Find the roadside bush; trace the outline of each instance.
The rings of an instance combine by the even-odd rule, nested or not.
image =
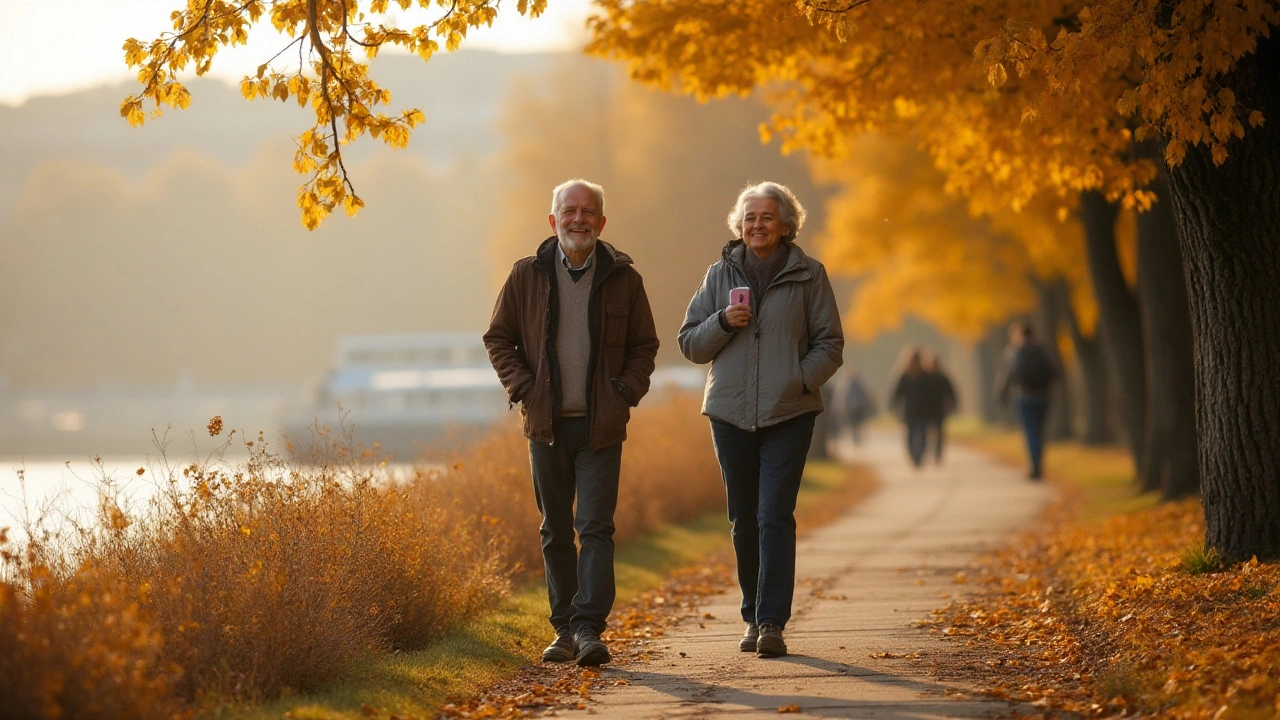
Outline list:
[[[420,649],[461,620],[495,604],[514,577],[541,572],[537,514],[529,472],[527,440],[509,423],[452,452],[444,464],[423,464],[404,482],[390,482],[375,449],[357,448],[348,433],[320,430],[308,456],[286,461],[260,438],[242,441],[249,457],[231,463],[220,450],[208,462],[174,466],[161,457],[139,473],[158,485],[158,493],[141,508],[130,508],[114,479],[100,475],[101,502],[94,522],[78,525],[58,543],[5,547],[0,591],[0,717],[83,718],[166,717],[210,699],[252,699],[315,688],[339,677],[357,658],[394,649]],[[707,426],[692,398],[672,397],[637,410],[626,449],[617,523],[619,542],[718,507],[724,502]],[[222,420],[214,417],[209,435],[222,436]]]
[[[42,544],[29,544],[21,550],[6,542],[0,530],[0,717],[10,720],[73,718],[175,718],[182,714],[171,693],[180,674],[164,659],[161,639],[136,597],[140,594],[123,585],[120,580],[92,566],[68,567],[59,556],[50,556]]]

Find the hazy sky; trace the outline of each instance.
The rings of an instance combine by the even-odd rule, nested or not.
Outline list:
[[[125,67],[121,47],[126,38],[135,37],[145,42],[170,29],[169,13],[186,5],[185,0],[0,0],[0,104],[17,105],[33,94],[53,94],[73,91],[112,81],[132,78],[132,72]],[[502,0],[500,13],[492,28],[480,28],[471,32],[462,47],[492,49],[514,52],[569,49],[582,44],[582,22],[588,13],[590,0],[549,0],[546,13],[534,20],[518,15],[514,0]],[[264,17],[264,24],[251,33],[249,45],[219,52],[210,75],[237,81],[275,54],[289,39],[276,34]],[[420,10],[404,12],[393,2],[391,15],[400,27],[411,28],[443,11],[435,7],[430,14]]]

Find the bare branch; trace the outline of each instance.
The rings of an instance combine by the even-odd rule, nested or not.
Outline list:
[[[841,7],[828,7],[827,3],[816,0],[802,0],[802,4],[818,12],[826,14],[843,14],[863,5],[868,4],[873,0],[849,0]]]

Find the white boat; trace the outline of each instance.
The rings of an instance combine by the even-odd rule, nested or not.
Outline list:
[[[327,427],[333,435],[345,425],[352,430],[355,441],[371,448],[376,441],[380,450],[399,460],[412,460],[452,431],[485,428],[501,418],[508,408],[506,393],[490,363],[479,332],[341,336],[339,340],[332,370],[319,387],[312,407],[291,411],[282,426],[296,447],[306,447],[313,429]]]
[[[377,448],[400,461],[412,460],[439,443],[450,433],[466,434],[514,416],[505,391],[490,363],[480,332],[343,336],[339,341],[332,370],[317,391],[313,405],[288,412],[282,429],[296,449],[305,451],[315,429],[329,427],[330,437],[348,427],[357,443]],[[657,368],[651,378],[651,391],[700,392],[707,380],[704,366],[682,365]]]

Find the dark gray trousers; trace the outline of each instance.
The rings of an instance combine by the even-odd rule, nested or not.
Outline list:
[[[588,450],[586,418],[558,418],[554,423],[555,442],[551,444],[529,441],[535,495],[542,518],[540,533],[551,614],[550,623],[558,633],[586,628],[602,633],[615,599],[614,557],[614,518],[617,502],[622,445],[618,444],[594,451]],[[575,529],[581,551],[574,546]],[[577,501],[576,516],[574,509],[575,494]]]

